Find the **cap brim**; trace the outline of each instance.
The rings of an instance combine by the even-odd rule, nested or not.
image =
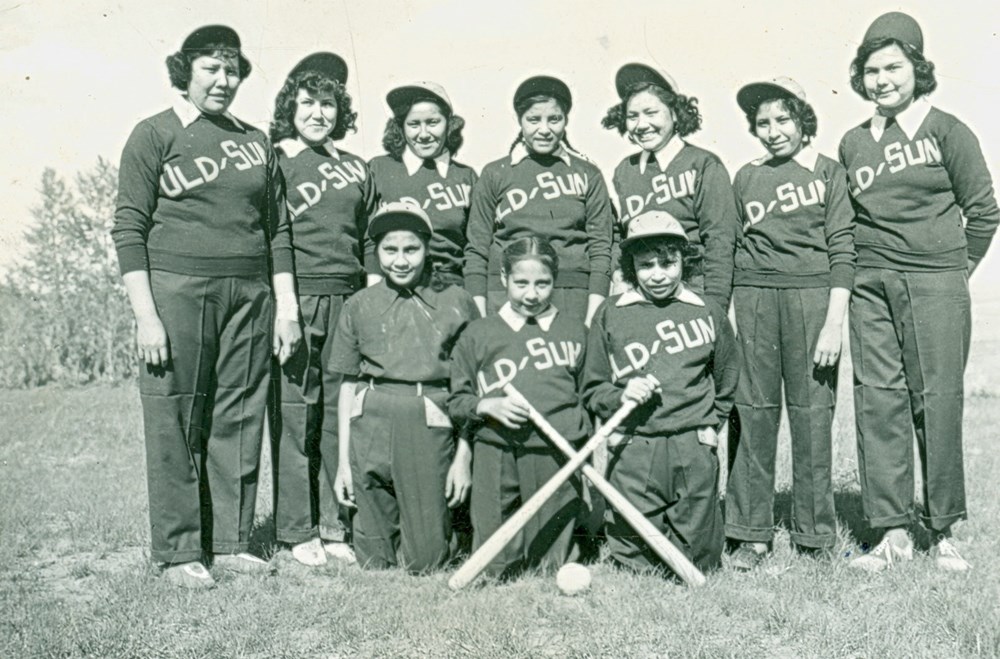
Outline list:
[[[387,94],[386,99],[388,105],[395,112],[397,108],[410,107],[416,102],[423,100],[431,100],[439,104],[450,112],[453,110],[449,101],[441,96],[425,88],[417,86],[405,86],[393,89]]]
[[[368,229],[369,237],[375,237],[393,231],[408,231],[429,236],[433,233],[432,229],[422,218],[409,212],[403,211],[385,213],[371,220]]]
[[[323,75],[342,84],[346,83],[348,75],[348,68],[345,60],[333,53],[314,53],[301,60],[292,70],[288,76],[291,77],[305,71],[314,71]]]
[[[615,78],[615,86],[620,99],[624,99],[633,85],[640,83],[650,83],[664,88],[676,94],[678,91],[675,84],[668,80],[656,70],[644,64],[634,63],[622,66],[618,71]]]
[[[685,242],[689,242],[688,236],[671,232],[667,232],[665,233],[652,233],[625,239],[620,244],[620,250],[626,250],[632,245],[639,242],[647,242],[654,239],[661,238],[667,238],[671,237]]]
[[[798,96],[789,90],[777,84],[766,82],[750,83],[742,88],[737,92],[737,102],[739,106],[745,113],[749,113],[763,101],[767,99],[784,98],[798,98]]]

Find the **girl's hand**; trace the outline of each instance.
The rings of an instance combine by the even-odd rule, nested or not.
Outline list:
[[[339,503],[345,507],[356,508],[353,484],[353,479],[349,465],[339,464],[334,483],[334,492]]]
[[[273,353],[278,359],[280,364],[284,364],[297,349],[302,339],[302,333],[298,322],[291,320],[283,320],[277,317],[274,322],[273,345]]]
[[[482,398],[477,405],[476,411],[478,415],[492,417],[508,428],[517,429],[529,419],[529,409],[524,403],[507,396],[502,397]]]
[[[654,393],[658,393],[661,391],[659,381],[652,375],[636,377],[629,380],[621,396],[621,402],[624,403],[630,400],[635,402],[641,405],[650,399]]]
[[[718,432],[712,426],[704,426],[697,430],[698,441],[702,444],[710,447],[717,448],[719,444]]]
[[[487,314],[486,311],[486,297],[477,295],[473,297],[474,302],[481,316],[485,318]]]
[[[813,359],[815,366],[822,368],[836,366],[840,355],[842,328],[840,325],[832,324],[827,323],[823,326],[819,335]]]
[[[154,313],[137,318],[137,334],[136,338],[139,355],[149,366],[166,366],[169,360],[169,353],[168,338],[160,317]]]
[[[467,442],[462,440],[447,473],[445,495],[448,501],[448,506],[454,508],[467,500],[472,486],[472,474],[471,465],[472,455]]]

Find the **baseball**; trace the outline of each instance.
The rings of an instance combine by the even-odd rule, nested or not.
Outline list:
[[[572,596],[589,589],[592,579],[591,574],[588,568],[578,563],[570,562],[558,570],[556,577],[556,583],[558,587],[563,594]]]

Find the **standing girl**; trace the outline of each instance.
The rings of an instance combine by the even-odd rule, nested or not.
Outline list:
[[[850,312],[858,450],[864,516],[872,527],[886,530],[882,541],[867,554],[852,561],[853,566],[875,571],[912,558],[913,545],[906,528],[915,520],[913,434],[915,428],[923,473],[924,509],[920,519],[933,536],[932,556],[940,569],[962,571],[970,569],[951,540],[951,525],[967,517],[962,450],[963,377],[970,344],[971,318],[968,277],[985,254],[1000,220],[990,175],[976,137],[960,120],[932,106],[926,98],[936,87],[933,64],[924,58],[921,27],[907,14],[894,12],[878,17],[869,28],[851,66],[851,86],[860,96],[875,103],[875,116],[847,133],[840,144],[840,158],[847,170],[857,214],[856,238],[858,265]]]
[[[406,200],[418,206],[428,214],[434,230],[430,245],[431,267],[441,281],[463,285],[462,270],[471,193],[477,177],[473,169],[453,159],[463,143],[464,119],[454,113],[450,99],[442,86],[432,82],[419,82],[391,89],[386,98],[393,115],[386,124],[382,142],[387,154],[372,159],[370,166],[380,204]],[[366,265],[369,273],[380,276],[377,259]]]
[[[272,435],[276,440],[274,511],[277,541],[291,544],[293,558],[306,565],[318,566],[327,562],[319,531],[320,505],[337,505],[323,498],[321,468],[331,484],[338,473],[337,400],[341,375],[328,368],[334,332],[345,299],[363,285],[364,240],[369,215],[374,211],[375,197],[371,176],[363,159],[338,149],[334,143],[354,128],[356,113],[351,111],[351,98],[343,87],[348,71],[343,59],[332,53],[318,52],[307,57],[294,67],[277,97],[271,131],[286,184],[289,215],[294,225],[293,243],[299,299],[304,336],[303,344],[280,369],[280,381],[276,385],[281,411],[273,416]],[[335,528],[327,530],[331,555],[348,557],[350,552],[345,543],[350,518],[333,510],[331,516]]]
[[[196,29],[167,61],[171,84],[182,92],[174,107],[138,123],[122,152],[117,210],[112,231],[127,292],[136,318],[138,347],[146,367],[139,372],[146,445],[153,560],[164,566],[163,576],[182,587],[205,588],[215,583],[203,564],[207,555],[214,555],[214,566],[235,571],[269,571],[268,564],[247,552],[254,513],[271,350],[285,363],[301,339],[283,185],[277,159],[265,135],[233,117],[227,110],[251,67],[241,52],[239,37],[229,26],[213,25]],[[272,314],[272,290],[276,299],[276,313]]]
[[[384,205],[369,223],[369,232],[385,279],[351,297],[343,307],[331,355],[330,368],[344,375],[339,398],[340,462],[334,489],[342,504],[358,508],[354,520],[354,544],[360,564],[378,568],[397,565],[397,550],[401,549],[403,565],[413,573],[441,567],[448,560],[451,531],[449,508],[466,500],[470,484],[468,444],[461,445],[456,456],[452,425],[443,410],[448,397],[449,357],[458,335],[478,313],[472,299],[463,289],[438,281],[427,266],[427,253],[432,234],[430,220],[420,207],[400,202]]]
[[[504,288],[500,281],[502,253],[510,242],[531,233],[549,239],[559,258],[561,268],[555,282],[552,301],[564,314],[573,316],[589,324],[595,310],[608,293],[611,251],[612,209],[601,172],[591,163],[570,149],[565,135],[572,98],[569,88],[560,80],[547,76],[535,76],[521,83],[514,94],[514,107],[520,127],[520,132],[508,155],[485,166],[473,193],[467,234],[465,284],[483,314],[496,312],[505,300]]]
[[[817,131],[817,118],[801,87],[788,77],[746,85],[736,96],[751,129],[769,154],[742,167],[734,180],[735,199],[743,230],[736,250],[733,303],[742,352],[741,376],[736,398],[742,433],[726,492],[726,536],[742,544],[729,561],[736,569],[752,569],[766,553],[774,535],[773,496],[778,429],[781,413],[783,382],[791,434],[793,466],[791,541],[803,551],[831,551],[837,538],[832,481],[832,428],[843,323],[854,275],[853,210],[848,196],[846,172],[840,164],[816,152],[809,144]]]
[[[624,439],[609,449],[609,480],[703,571],[719,567],[723,541],[723,526],[718,494],[719,465],[716,450],[719,432],[729,413],[739,374],[738,349],[725,311],[712,300],[705,300],[682,283],[687,259],[696,256],[679,221],[664,211],[653,210],[637,216],[627,225],[627,237],[622,243],[621,265],[624,281],[633,288],[601,305],[590,330],[585,366],[584,401],[590,412],[606,418],[628,399],[640,404],[623,425]],[[637,569],[663,566],[659,558],[638,539],[625,519],[615,512],[607,529],[608,547],[615,562]]]
[[[563,313],[550,303],[559,268],[557,255],[548,240],[529,235],[510,242],[503,252],[500,276],[508,298],[496,315],[473,322],[460,338],[452,354],[450,416],[471,429],[474,443],[471,511],[475,548],[483,544],[509,517],[559,470],[564,459],[528,420],[528,411],[524,404],[504,394],[503,387],[511,382],[571,443],[587,438],[590,423],[579,396],[586,332],[581,320]],[[580,480],[565,483],[547,502],[518,537],[486,568],[494,575],[507,576],[524,567],[540,565],[559,567],[566,561],[580,502]]]
[[[631,219],[649,210],[665,210],[680,221],[694,251],[686,276],[689,287],[728,310],[732,281],[734,245],[738,224],[729,175],[718,157],[705,150],[686,143],[682,138],[697,131],[702,124],[696,98],[682,95],[673,79],[666,73],[642,64],[633,63],[621,67],[616,75],[615,84],[621,102],[609,109],[602,122],[603,126],[627,135],[641,150],[623,160],[614,171],[613,185],[619,200],[621,229],[623,236]]]

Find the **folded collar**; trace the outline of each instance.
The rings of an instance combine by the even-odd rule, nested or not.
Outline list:
[[[378,288],[378,297],[371,305],[383,314],[390,310],[396,300],[401,299],[417,298],[429,308],[436,309],[438,305],[437,294],[430,286],[422,284],[410,289],[401,289],[388,284],[388,280],[385,277],[372,288]]]
[[[527,322],[527,318],[513,309],[510,302],[506,302],[497,313],[508,325],[514,332],[519,332]],[[539,326],[544,332],[548,332],[558,312],[555,306],[550,305],[545,311],[535,317]]]
[[[623,307],[640,303],[646,303],[653,304],[636,288],[631,288],[621,295],[616,303],[616,307]],[[681,284],[675,293],[673,299],[690,305],[703,307],[705,304],[701,297]]]
[[[678,135],[674,134],[663,147],[654,153],[657,162],[661,172],[664,171],[686,144]],[[644,150],[640,152],[639,163],[639,168],[640,174],[644,174],[648,162],[650,157],[650,152]]]
[[[277,145],[289,158],[294,158],[304,151],[312,147],[299,138],[287,138],[280,141]],[[330,156],[337,160],[341,158],[336,148],[332,139],[328,139],[322,146]]]
[[[402,156],[402,161],[406,168],[408,175],[412,176],[424,165],[424,159],[416,155],[408,146],[404,146]],[[446,148],[438,156],[434,158],[435,167],[439,175],[443,178],[447,177],[450,164],[450,153]]]
[[[932,108],[929,100],[925,97],[920,97],[912,102],[909,107],[897,114],[894,118],[908,139],[912,140]],[[870,130],[873,137],[877,142],[881,140],[889,118],[877,113],[872,117]]]
[[[792,159],[810,172],[814,172],[817,164],[819,154],[817,150],[806,144]],[[753,165],[758,166],[762,165],[776,158],[770,153],[752,162]]]
[[[185,97],[182,96],[177,99],[173,105],[173,109],[184,128],[188,127],[196,121],[204,113],[199,109]],[[243,124],[227,111],[221,114],[229,120],[241,130],[245,130]]]

